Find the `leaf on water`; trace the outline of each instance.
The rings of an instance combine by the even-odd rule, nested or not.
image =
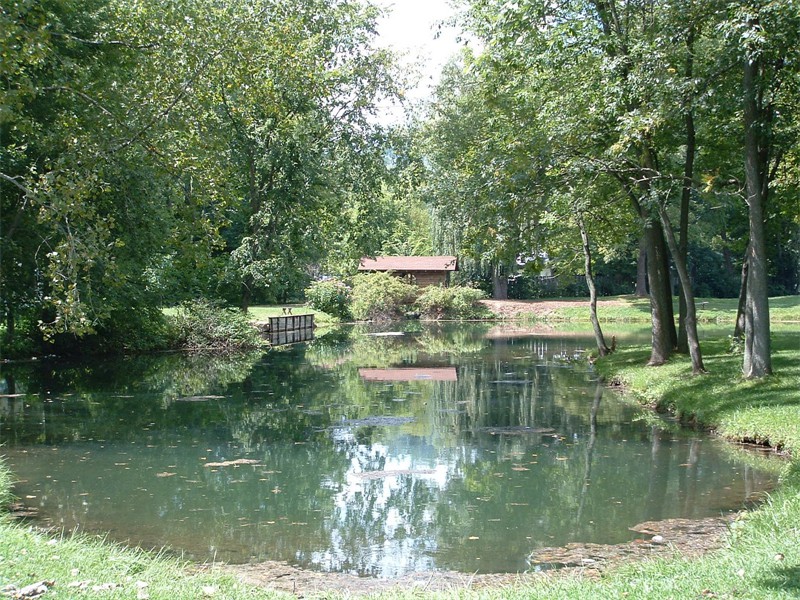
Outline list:
[[[399,470],[368,471],[354,474],[358,478],[366,480],[370,480],[379,479],[403,475],[432,475],[436,473],[436,470],[426,469],[413,470],[411,469],[403,469]]]
[[[204,396],[194,396],[184,397],[176,399],[177,402],[202,402],[217,399],[224,399],[224,396],[212,395],[208,395]]]
[[[236,460],[217,462],[209,462],[204,464],[205,467],[225,467],[229,466],[250,465],[255,465],[259,464],[259,461],[252,459],[236,459]]]
[[[156,474],[156,477],[163,478],[170,477],[176,475],[176,473],[174,472],[161,472]]]
[[[478,540],[480,539],[479,536],[470,536],[469,535],[468,540]]]

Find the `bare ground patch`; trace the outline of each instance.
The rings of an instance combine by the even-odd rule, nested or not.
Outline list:
[[[523,315],[534,315],[538,317],[545,317],[560,309],[587,306],[588,312],[588,299],[581,298],[573,300],[484,300],[480,302],[496,315],[502,318],[517,318]],[[626,304],[623,300],[603,300],[598,302],[598,307],[609,306],[622,306]]]

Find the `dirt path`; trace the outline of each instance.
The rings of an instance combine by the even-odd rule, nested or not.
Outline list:
[[[515,318],[525,314],[532,314],[540,317],[544,317],[559,309],[579,307],[588,307],[588,300],[584,298],[577,298],[573,300],[486,300],[480,301],[495,314],[503,318]],[[614,300],[598,300],[598,306],[622,306],[626,302],[616,299]]]

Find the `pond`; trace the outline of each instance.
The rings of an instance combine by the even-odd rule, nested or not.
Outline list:
[[[698,432],[685,430],[629,404],[598,382],[584,354],[592,339],[585,333],[549,333],[487,325],[428,325],[413,323],[398,332],[345,327],[311,342],[253,355],[221,358],[167,355],[68,364],[43,361],[2,366],[0,373],[0,450],[18,479],[14,492],[35,514],[34,523],[73,530],[108,533],[110,539],[151,548],[169,547],[190,559],[239,563],[272,559],[311,569],[390,578],[425,570],[494,573],[526,571],[532,551],[573,542],[622,543],[638,536],[629,528],[644,521],[714,516],[739,509],[776,485],[777,477],[754,467],[743,451]]]

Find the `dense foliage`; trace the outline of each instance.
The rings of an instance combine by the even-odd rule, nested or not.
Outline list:
[[[412,285],[389,273],[377,272],[376,273],[360,274],[353,278],[351,314],[357,320],[387,321],[402,318],[406,313],[410,312],[417,295],[417,288]]]
[[[219,298],[234,304],[300,297],[313,269],[343,270],[364,253],[378,251],[382,242],[376,232],[407,216],[396,211],[388,217],[379,199],[383,194],[385,135],[371,117],[379,100],[395,93],[390,55],[372,45],[378,8],[359,0],[235,0],[222,4],[199,0],[170,3],[123,0],[5,2],[0,13],[3,59],[0,68],[0,228],[2,235],[0,282],[2,293],[4,353],[18,347],[18,334],[63,344],[103,348],[109,335],[120,339],[128,317],[195,297]]]
[[[456,286],[448,287],[431,286],[426,288],[416,301],[415,305],[422,318],[440,320],[438,319],[459,320],[487,318],[491,314],[479,301],[485,298],[485,293],[476,288]]]
[[[220,307],[206,301],[185,302],[177,309],[172,319],[174,341],[173,346],[193,352],[226,352],[252,350],[263,347],[266,343],[258,331],[252,324],[245,313],[235,308]]]
[[[346,320],[351,317],[350,312],[351,296],[352,290],[347,284],[340,280],[336,279],[327,279],[313,282],[305,291],[305,295],[308,305],[315,309],[326,313],[341,320]]]

